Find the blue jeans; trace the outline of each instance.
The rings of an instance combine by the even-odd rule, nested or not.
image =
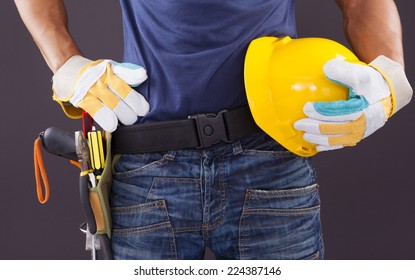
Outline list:
[[[112,248],[115,259],[203,259],[205,248],[209,247],[218,259],[322,259],[324,251],[320,221],[320,202],[315,173],[309,158],[298,157],[286,150],[265,134],[260,132],[241,139],[229,144],[220,144],[204,150],[189,149],[164,152],[130,155],[121,155],[114,165],[114,174],[111,197],[111,203],[113,227],[112,234]]]

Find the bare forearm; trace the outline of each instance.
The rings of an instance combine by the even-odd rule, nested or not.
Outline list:
[[[16,5],[22,18],[22,19],[40,50],[46,62],[52,71],[55,72],[72,56],[76,54],[80,54],[79,50],[68,31],[67,16],[66,10],[62,0],[15,0]]]
[[[402,35],[400,19],[396,6],[393,0],[336,0],[343,13],[345,34],[350,44],[357,55],[362,61],[367,62],[371,61],[380,55],[384,55],[404,66],[404,59],[402,43]]]

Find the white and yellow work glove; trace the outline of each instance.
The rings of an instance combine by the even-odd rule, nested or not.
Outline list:
[[[131,88],[138,86],[148,78],[144,67],[129,63],[118,63],[111,60],[101,60],[93,61],[78,55],[72,57],[57,71],[53,77],[53,99],[59,103],[68,117],[75,118],[81,117],[82,109],[86,111],[105,131],[112,132],[116,130],[118,121],[125,125],[130,125],[135,123],[139,116],[145,115],[149,110],[149,105],[143,96]]]
[[[338,58],[328,61],[324,66],[324,72],[328,79],[345,86],[349,88],[349,96],[348,100],[328,102],[309,102],[305,104],[303,110],[307,118],[295,122],[294,126],[297,130],[305,132],[303,137],[307,141],[316,145],[317,151],[324,151],[338,149],[347,146],[353,146],[383,126],[388,118],[410,102],[412,95],[412,89],[405,75],[403,67],[398,63],[380,55],[368,65],[350,63]]]

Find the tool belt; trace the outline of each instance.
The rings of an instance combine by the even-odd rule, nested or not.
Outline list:
[[[228,111],[222,111],[217,114],[198,114],[190,116],[186,120],[169,121],[120,127],[113,133],[105,133],[104,142],[106,149],[105,162],[100,162],[100,169],[104,166],[97,185],[92,187],[88,181],[93,169],[80,172],[80,191],[81,201],[86,219],[86,230],[87,236],[93,236],[99,240],[100,244],[99,249],[104,259],[111,259],[112,255],[110,243],[111,233],[111,219],[109,201],[109,197],[112,181],[112,154],[129,154],[134,153],[157,152],[176,149],[185,149],[189,148],[202,149],[210,147],[220,142],[229,143],[253,133],[261,131],[254,121],[248,107],[244,107]],[[55,128],[49,128],[40,134],[35,142],[34,157],[36,182],[39,202],[44,203],[49,199],[49,185],[41,153],[41,146],[50,153],[69,159],[74,164],[81,168],[81,161],[77,162],[80,153],[76,148],[77,138],[71,133]],[[97,139],[88,136],[90,155],[94,162],[97,153],[92,149],[100,136],[96,135]],[[95,252],[96,241],[92,238],[92,242],[87,243],[87,249]],[[45,186],[45,196],[42,190],[41,177]],[[82,132],[74,132],[77,136]]]
[[[107,132],[102,140],[106,145],[107,155],[104,162],[103,154],[99,155],[94,147],[98,144],[103,153],[103,143],[99,141],[102,136],[100,132],[96,131],[92,131],[88,132],[88,142],[83,143],[89,149],[85,152],[93,159],[92,167],[88,165],[89,170],[82,170],[81,165],[81,161],[78,162],[80,154],[75,143],[79,140],[76,136],[78,132],[82,134],[82,131],[72,133],[57,128],[51,127],[40,133],[34,144],[34,155],[36,186],[39,202],[43,204],[48,201],[50,194],[50,189],[45,167],[44,166],[42,154],[42,148],[52,154],[60,156],[70,160],[75,165],[81,169],[79,180],[79,187],[81,203],[86,220],[84,224],[81,225],[80,229],[87,234],[86,249],[92,252],[92,259],[98,259],[96,251],[99,251],[99,258],[108,259],[112,259],[112,255],[110,242],[111,234],[111,218],[109,202],[109,195],[112,182],[111,161],[111,134]],[[102,173],[93,175],[96,180],[94,185],[90,184],[91,175],[95,169],[101,169]],[[42,181],[44,186],[44,193],[42,186]],[[87,161],[84,157],[82,161]]]
[[[197,114],[189,116],[188,119],[167,121],[146,124],[141,124],[119,127],[116,131],[112,133],[112,141],[111,148],[113,154],[132,154],[154,152],[160,152],[170,150],[195,148],[196,149],[203,149],[208,148],[220,142],[230,143],[240,138],[256,132],[262,131],[255,123],[248,106],[236,109],[220,111],[218,114]]]

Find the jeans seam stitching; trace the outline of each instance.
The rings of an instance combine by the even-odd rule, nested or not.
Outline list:
[[[251,191],[249,190],[247,190],[245,194],[244,205],[243,203],[241,216],[240,223],[239,237],[240,237],[239,245],[240,259],[245,259],[246,257],[246,252],[245,245],[247,237],[247,234],[245,230],[244,232],[244,229],[246,225],[246,219],[244,214],[245,208],[249,206],[250,202]]]
[[[118,214],[120,215],[125,214],[142,213],[150,211],[159,208],[159,209],[163,209],[165,205],[164,201],[162,200],[157,200],[153,202],[149,202],[142,204],[132,206],[128,206],[116,207],[111,208],[111,212],[114,214]]]
[[[225,172],[224,162],[223,161],[224,157],[223,154],[220,158],[220,163],[219,167],[220,173],[219,189],[221,194],[220,199],[220,203],[219,207],[221,210],[219,216],[215,221],[213,225],[208,228],[211,230],[215,229],[219,226],[223,219],[225,215],[226,207],[226,193]]]
[[[300,209],[248,209],[243,211],[242,215],[247,214],[269,215],[280,215],[287,216],[302,215],[318,213],[320,209],[320,205],[315,206],[307,208]]]
[[[244,149],[241,154],[241,155],[248,156],[257,156],[257,155],[274,157],[283,159],[295,157],[295,155],[289,152],[281,151],[268,151],[258,150],[248,149]]]
[[[130,228],[117,228],[113,229],[113,234],[123,235],[127,235],[144,233],[153,231],[165,228],[167,228],[171,227],[171,224],[169,220],[168,220],[155,224],[140,227]]]
[[[171,161],[163,157],[162,159],[152,162],[148,164],[135,169],[122,172],[114,172],[114,178],[128,178],[139,175],[140,174],[144,172],[164,165],[170,162]]]
[[[249,189],[250,192],[251,190],[251,194],[257,197],[275,198],[284,197],[294,197],[298,196],[307,195],[317,191],[318,187],[318,185],[317,184],[313,184],[303,188],[302,190],[295,189],[289,190],[275,190],[271,191],[256,189]],[[303,189],[306,188],[310,188],[306,190]]]
[[[181,227],[179,228],[174,228],[174,232],[177,233],[182,233],[187,232],[198,231],[202,230],[202,227]]]

